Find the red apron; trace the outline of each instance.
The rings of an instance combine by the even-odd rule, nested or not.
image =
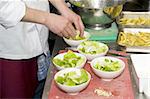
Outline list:
[[[15,61],[13,60],[0,59],[0,99],[3,98],[32,98],[33,96],[38,83],[37,74],[37,67],[38,69],[37,62],[37,58],[32,58],[32,59]]]

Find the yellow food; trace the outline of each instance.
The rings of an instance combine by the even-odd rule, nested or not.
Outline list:
[[[117,5],[119,6],[109,7],[104,8],[104,12],[111,16],[113,18],[114,18],[120,15],[121,12],[123,7],[122,5]]]
[[[125,25],[150,25],[150,18],[138,17],[136,18],[121,18],[120,20],[120,24]]]
[[[146,32],[132,33],[128,33],[120,32],[118,39],[118,44],[125,46],[150,46],[150,33]]]

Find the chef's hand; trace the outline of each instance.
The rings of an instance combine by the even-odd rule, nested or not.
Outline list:
[[[45,25],[53,32],[58,35],[62,37],[67,37],[67,38],[71,37],[75,37],[76,36],[76,32],[74,27],[73,26],[71,21],[64,17],[59,15],[53,14],[52,13],[48,15],[45,21]]]
[[[80,36],[83,36],[84,32],[84,26],[82,22],[81,17],[75,13],[71,10],[70,9],[66,9],[66,11],[65,9],[63,13],[61,13],[63,17],[64,16],[65,17],[72,22],[72,24],[76,25],[75,26],[75,29],[80,31]]]
[[[80,36],[83,36],[84,32],[84,26],[80,17],[81,16],[79,16],[73,12],[73,11],[69,9],[65,2],[64,1],[66,0],[49,0],[58,10],[61,14],[61,15],[65,17],[69,20],[71,21],[69,22],[73,22],[71,23],[75,25],[75,29],[80,31]]]

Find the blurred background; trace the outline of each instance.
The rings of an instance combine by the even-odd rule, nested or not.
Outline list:
[[[123,11],[134,11],[132,12],[137,11],[135,12],[139,11],[140,12],[145,11],[149,11],[150,9],[150,0],[127,0],[127,1],[123,6]],[[55,39],[57,35],[53,34],[50,30],[49,39],[49,45],[51,53],[52,53],[53,48],[55,41]],[[52,13],[56,13],[59,14],[55,7],[50,3],[50,10]],[[68,0],[65,1],[67,2]]]

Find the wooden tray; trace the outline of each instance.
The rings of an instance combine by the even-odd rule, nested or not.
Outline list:
[[[121,59],[125,62],[126,66],[124,72],[118,77],[110,81],[105,81],[100,78],[93,73],[92,71],[89,63],[86,64],[84,68],[92,75],[92,78],[88,87],[87,88],[76,95],[69,95],[69,94],[62,91],[57,87],[53,79],[53,82],[52,80],[51,88],[49,92],[49,99],[134,99],[134,94],[132,89],[132,85],[129,71],[128,67],[128,63],[126,58],[119,58]],[[114,95],[109,97],[99,96],[95,93],[94,92],[95,88],[96,89],[99,88],[103,88],[105,90],[109,91]]]

